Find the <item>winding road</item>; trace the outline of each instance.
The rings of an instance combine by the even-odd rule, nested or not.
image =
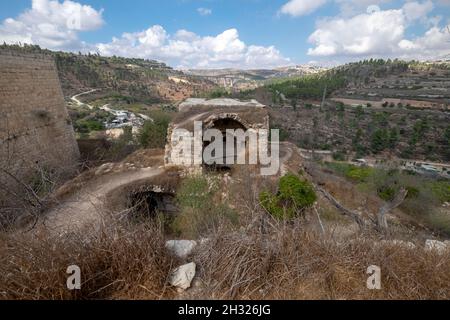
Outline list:
[[[112,174],[107,174],[93,179],[85,186],[77,192],[46,213],[41,223],[51,232],[60,235],[71,231],[81,229],[85,226],[96,226],[104,222],[108,212],[106,204],[106,198],[109,193],[130,183],[142,181],[159,175],[163,173],[165,169],[153,168],[143,168],[145,169],[133,170]]]
[[[77,104],[77,106],[81,106],[85,105],[86,106],[90,109],[94,109],[94,107],[88,104],[84,103],[77,99],[80,97],[89,94],[99,91],[99,89],[92,89],[92,90],[78,94],[72,97],[71,96],[71,100]]]

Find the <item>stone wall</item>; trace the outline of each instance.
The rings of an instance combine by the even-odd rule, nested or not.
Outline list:
[[[260,129],[269,130],[269,114],[267,109],[262,105],[246,105],[239,101],[228,99],[226,101],[229,105],[222,105],[222,100],[218,99],[212,101],[217,101],[217,104],[208,104],[210,101],[203,101],[203,99],[196,99],[202,102],[198,105],[191,104],[188,108],[181,112],[174,122],[170,124],[168,131],[167,143],[165,151],[165,166],[171,166],[180,165],[185,168],[194,173],[200,172],[202,166],[198,164],[202,162],[203,142],[202,137],[194,134],[194,121],[202,123],[202,132],[213,127],[218,120],[232,120],[240,124],[245,130],[254,131]],[[184,143],[187,146],[192,146],[190,153],[186,154],[180,151],[188,147],[183,148]],[[195,99],[191,99],[187,102],[195,102]],[[194,154],[195,150],[199,154]],[[196,144],[197,148],[192,147]]]
[[[21,177],[31,174],[38,167],[54,170],[64,173],[70,173],[75,170],[79,156],[79,152],[73,128],[66,107],[55,63],[52,57],[44,55],[22,53],[0,49],[0,167],[5,169]]]

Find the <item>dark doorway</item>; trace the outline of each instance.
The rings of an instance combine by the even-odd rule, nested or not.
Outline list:
[[[204,163],[203,168],[208,171],[223,172],[227,172],[232,170],[233,165],[227,164],[228,161],[227,156],[226,141],[227,143],[227,130],[235,130],[242,129],[244,132],[248,129],[238,121],[234,119],[229,118],[221,119],[217,120],[212,124],[214,125],[208,129],[215,129],[219,130],[222,134],[223,144],[224,148],[223,152],[223,156],[221,159],[217,159],[217,162],[222,162],[223,164],[219,163],[209,164]],[[231,154],[233,158],[233,163],[237,163],[237,155],[235,152]],[[207,141],[203,143],[203,150],[212,143]],[[236,151],[237,147],[237,140],[238,139],[234,138],[234,151]]]

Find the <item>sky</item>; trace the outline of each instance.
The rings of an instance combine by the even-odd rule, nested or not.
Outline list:
[[[427,60],[450,58],[450,0],[163,0],[102,0],[26,0],[4,1],[0,2],[0,42],[37,44],[46,49],[88,53],[90,52],[108,56],[112,55],[160,60],[178,69],[193,68],[239,68],[243,69],[270,68],[299,64],[333,65],[370,58],[393,58]]]

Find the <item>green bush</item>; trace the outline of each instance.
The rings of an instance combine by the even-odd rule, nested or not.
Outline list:
[[[445,202],[450,202],[450,182],[448,181],[434,181],[429,185],[433,193],[442,203]]]
[[[90,120],[82,119],[77,121],[76,121],[74,125],[76,131],[80,133],[85,133],[85,134],[89,133],[93,131],[101,131],[105,129],[105,127],[102,123],[97,120]]]
[[[377,192],[379,197],[384,200],[387,201],[392,201],[395,197],[397,193],[397,189],[391,186],[381,186],[383,187],[379,188]]]
[[[368,167],[358,167],[354,166],[350,168],[346,174],[346,178],[347,177],[358,182],[363,182],[367,180],[373,172],[373,169],[372,169]]]
[[[312,185],[306,180],[302,180],[298,177],[292,174],[288,174],[280,179],[278,193],[275,195],[268,192],[262,192],[260,195],[260,203],[271,215],[279,219],[291,219],[301,214],[303,210],[312,206],[317,201],[317,196]]]
[[[157,113],[152,116],[153,121],[145,121],[144,125],[139,134],[138,138],[140,145],[146,148],[164,148],[166,143],[168,127],[171,120],[170,116],[166,114],[162,113]]]

